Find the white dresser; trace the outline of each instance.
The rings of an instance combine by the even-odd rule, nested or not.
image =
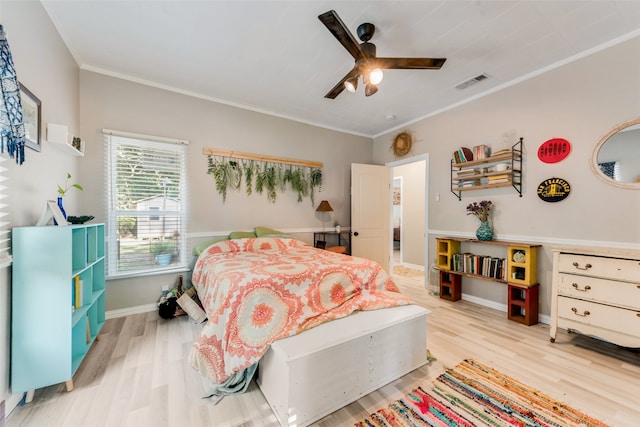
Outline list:
[[[636,348],[640,347],[640,251],[604,248],[580,248],[561,247],[554,248],[550,335],[551,342],[555,341],[558,327],[602,339],[621,346]]]

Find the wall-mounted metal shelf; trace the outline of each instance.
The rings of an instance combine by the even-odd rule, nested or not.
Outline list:
[[[504,187],[513,187],[522,198],[522,176],[523,164],[522,160],[523,154],[523,138],[521,138],[506,152],[497,154],[483,159],[457,163],[451,160],[451,191],[460,201],[462,192]],[[497,170],[500,164],[506,165],[508,169],[502,170]]]

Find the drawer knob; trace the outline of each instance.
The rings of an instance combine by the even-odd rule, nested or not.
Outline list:
[[[572,286],[576,289],[574,290],[585,292],[591,289],[592,288],[588,285],[584,286],[585,287],[581,289],[577,283],[572,283]]]
[[[584,267],[580,267],[579,263],[577,262],[573,262],[573,266],[577,269],[582,270],[587,270],[591,268],[592,266],[591,264],[587,263]]]
[[[585,310],[582,314],[578,313],[578,312],[577,308],[574,307],[571,309],[573,313],[579,316],[584,317],[591,315],[589,314],[591,313],[587,310]]]

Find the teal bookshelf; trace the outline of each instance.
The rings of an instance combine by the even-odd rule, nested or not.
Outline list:
[[[35,389],[65,382],[68,390],[73,389],[72,378],[96,339],[105,321],[105,255],[104,224],[86,225],[27,227],[15,227],[12,231],[12,253],[13,257],[12,288],[11,388],[13,393],[28,392],[27,401],[31,400]],[[76,289],[75,277],[78,277],[81,289]],[[74,294],[78,302],[74,308]]]

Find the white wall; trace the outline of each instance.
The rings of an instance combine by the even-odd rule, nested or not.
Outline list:
[[[81,202],[84,211],[97,217],[95,221],[105,221],[103,138],[99,129],[107,128],[131,132],[191,140],[187,150],[189,222],[187,230],[188,236],[208,234],[227,234],[231,231],[251,229],[256,226],[264,226],[285,231],[291,230],[306,231],[301,238],[311,244],[313,229],[322,230],[324,216],[314,211],[321,199],[327,199],[333,208],[332,223],[350,226],[350,163],[372,163],[372,139],[346,134],[211,102],[83,70],[80,76],[82,134],[86,141],[85,155],[80,165],[82,180],[86,187]],[[323,162],[323,184],[320,193],[316,193],[315,206],[307,199],[298,203],[296,194],[291,192],[279,194],[276,203],[269,203],[264,195],[254,194],[248,197],[244,191],[228,193],[225,204],[215,188],[215,181],[207,173],[207,157],[203,153],[204,147]],[[174,275],[107,281],[106,310],[123,309],[157,302],[163,285],[174,285]]]
[[[42,102],[42,125],[45,129],[47,122],[67,125],[71,134],[79,135],[78,67],[56,31],[40,3],[35,1],[1,1],[1,21],[5,28],[18,78]],[[67,171],[79,179],[77,169],[78,158],[69,156],[44,140],[40,153],[26,148],[26,162],[20,166],[11,161],[4,162],[3,166],[7,166],[9,217],[10,227],[35,225],[42,212],[46,200],[57,198],[57,184],[64,184]],[[0,376],[2,380],[0,400],[10,398],[9,382],[10,344],[10,318],[11,284],[10,269],[5,269],[0,272],[0,329]],[[74,190],[65,195],[65,207],[68,214],[76,213],[77,200],[83,195]],[[12,409],[9,401],[6,409]],[[43,128],[43,139],[46,135]]]
[[[493,222],[497,239],[540,242],[544,245],[539,258],[538,274],[541,287],[541,312],[548,315],[550,307],[552,245],[559,243],[638,247],[640,243],[640,191],[618,188],[608,185],[593,174],[589,162],[592,151],[602,136],[619,124],[640,116],[640,61],[636,60],[640,47],[640,38],[636,38],[459,107],[404,127],[415,134],[414,154],[430,153],[429,175],[429,253],[435,253],[435,235],[450,234],[472,237],[478,224],[474,217],[466,215],[466,205],[472,201],[491,200],[495,203]],[[450,191],[450,158],[457,147],[487,144],[496,150],[515,143],[519,137],[524,137],[524,181],[522,198],[511,188],[464,192],[460,202]],[[572,151],[568,158],[558,164],[545,164],[537,159],[537,149],[545,141],[554,137],[564,137],[572,143]],[[572,186],[571,196],[559,203],[545,203],[535,194],[538,184],[550,177],[565,178]],[[506,291],[503,285],[463,278],[463,292],[484,299],[506,304]],[[389,148],[396,131],[374,138],[374,163],[385,163],[392,160]],[[437,192],[441,201],[434,200]]]
[[[425,161],[419,161],[393,167],[393,172],[394,178],[402,177],[402,183],[403,185],[401,197],[402,211],[401,226],[402,263],[409,264],[415,266],[424,266],[424,241],[425,229],[424,225],[425,213],[425,182],[426,166]]]

